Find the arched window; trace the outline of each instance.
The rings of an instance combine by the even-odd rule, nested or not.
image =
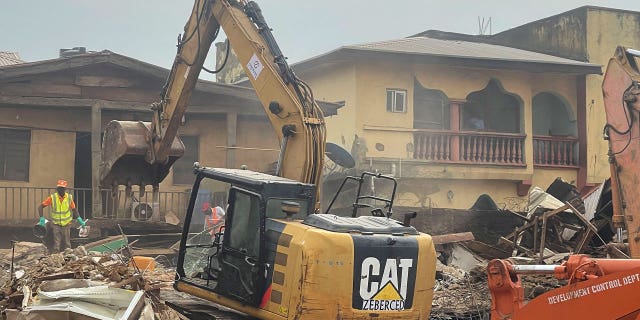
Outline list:
[[[413,100],[414,112],[414,123],[413,127],[417,129],[437,129],[442,130],[450,129],[450,117],[449,102],[447,97],[442,91],[429,89],[422,86],[417,79],[414,82],[414,96]]]
[[[577,131],[576,122],[571,120],[570,111],[570,107],[556,95],[548,92],[543,92],[534,96],[532,103],[533,123],[533,135],[558,136],[577,136]]]
[[[505,91],[497,80],[492,79],[483,90],[470,93],[466,98],[467,102],[462,106],[462,126],[463,130],[472,131],[483,131],[513,133],[520,133],[520,113],[521,105],[519,97]]]
[[[577,128],[576,122],[572,116],[571,108],[561,97],[549,92],[543,92],[534,96],[532,103],[532,120],[533,132],[534,164],[541,166],[577,166],[578,149]]]

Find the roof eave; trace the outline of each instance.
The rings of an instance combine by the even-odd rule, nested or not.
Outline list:
[[[149,76],[161,79],[166,79],[169,75],[170,70],[146,62],[105,50],[101,52],[84,54],[75,56],[24,63],[0,67],[0,80],[35,75],[49,72],[53,72],[96,64],[108,63],[132,70]],[[232,85],[222,84],[210,81],[199,79],[196,84],[195,89],[202,92],[228,95],[253,101],[258,101],[257,97],[252,89]]]
[[[554,63],[543,61],[530,61],[518,60],[496,59],[477,57],[450,56],[407,52],[386,51],[351,47],[343,47],[339,49],[317,57],[313,59],[309,59],[294,65],[294,71],[303,73],[316,68],[324,64],[351,59],[354,62],[356,58],[360,59],[366,56],[370,58],[388,59],[393,56],[411,59],[411,62],[415,62],[431,64],[443,64],[455,66],[498,69],[522,70],[539,73],[542,72],[563,73],[578,74],[602,74],[601,66],[587,63],[566,64],[562,63]]]

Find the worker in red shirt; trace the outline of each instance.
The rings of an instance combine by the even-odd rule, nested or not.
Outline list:
[[[70,240],[70,224],[73,218],[76,218],[79,224],[84,227],[86,223],[79,215],[72,195],[66,192],[68,183],[64,180],[58,180],[56,187],[56,192],[45,199],[38,208],[39,220],[38,224],[44,227],[46,223],[43,212],[43,207],[51,206],[50,213],[51,228],[53,236],[53,252],[61,252],[71,247]]]
[[[225,212],[220,206],[212,207],[209,202],[204,202],[202,205],[202,212],[205,216],[205,230],[208,230],[212,237],[219,232],[224,223],[224,218]]]

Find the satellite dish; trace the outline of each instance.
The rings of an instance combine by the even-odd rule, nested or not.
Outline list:
[[[339,166],[349,169],[355,167],[355,161],[351,155],[343,148],[333,143],[326,143],[325,152],[326,156]]]

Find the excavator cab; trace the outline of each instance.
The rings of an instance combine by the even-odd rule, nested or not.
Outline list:
[[[177,282],[200,287],[208,291],[251,306],[258,307],[263,297],[267,283],[273,275],[278,237],[282,231],[282,224],[271,219],[281,219],[287,221],[302,220],[313,211],[315,200],[315,186],[298,182],[288,179],[247,170],[236,169],[210,168],[195,166],[196,178],[190,200],[183,235],[177,270]],[[225,205],[224,227],[213,233],[203,221],[203,214],[197,212],[206,207],[201,205],[212,201],[217,205]]]

